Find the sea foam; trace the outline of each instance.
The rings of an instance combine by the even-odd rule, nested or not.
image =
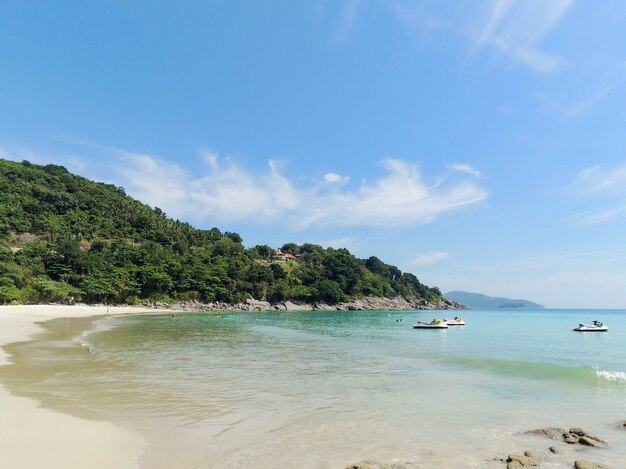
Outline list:
[[[626,371],[618,371],[604,370],[599,368],[595,368],[595,374],[599,377],[609,381],[622,381],[626,382]]]

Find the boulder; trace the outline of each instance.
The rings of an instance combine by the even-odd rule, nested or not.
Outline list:
[[[534,458],[538,460],[539,460],[539,456],[531,451],[527,450],[528,451],[524,451],[524,455],[529,458]]]
[[[580,428],[576,427],[569,429],[569,433],[581,437],[586,436],[589,434]]]
[[[552,447],[549,447],[549,451],[554,454],[560,454],[562,453],[562,449],[558,447],[554,446],[550,446]]]
[[[577,436],[566,432],[562,436],[564,441],[569,444],[574,444],[578,443],[579,439]]]
[[[538,436],[541,436],[553,439],[560,439],[564,433],[566,433],[565,429],[561,428],[544,428],[540,429],[536,429],[524,432],[526,434]]]
[[[511,461],[507,463],[506,469],[522,469],[525,467],[518,461]]]
[[[575,463],[575,469],[610,469],[609,467],[603,464],[598,463],[586,460],[576,460]]]
[[[582,436],[578,439],[578,443],[579,443],[586,446],[597,447],[604,447],[608,446],[608,444],[602,440],[596,437],[589,435],[585,435],[587,436]]]
[[[526,454],[512,453],[508,455],[507,462],[510,464],[507,464],[507,469],[509,469],[509,465],[514,468],[518,467],[514,463],[518,463],[519,467],[524,467],[535,466],[539,466],[540,462],[536,456],[527,456]]]

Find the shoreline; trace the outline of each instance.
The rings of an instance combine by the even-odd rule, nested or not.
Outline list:
[[[221,312],[270,311],[399,311],[426,310],[469,310],[470,308],[456,302],[446,299],[431,304],[425,300],[397,296],[392,298],[384,297],[365,297],[335,304],[317,303],[311,303],[287,301],[274,303],[262,300],[249,299],[244,302],[234,304],[217,302],[205,303],[194,300],[170,303],[164,302],[155,302],[141,303],[140,307],[162,310],[185,311],[217,311]]]
[[[38,400],[12,395],[0,381],[0,451],[5,466],[17,469],[24,468],[68,469],[89,467],[107,469],[113,467],[124,469],[135,469],[146,444],[141,436],[106,421],[87,420],[40,407]],[[11,343],[31,340],[42,329],[39,323],[59,318],[93,317],[107,314],[112,315],[155,313],[155,309],[130,307],[69,306],[57,305],[21,305],[17,306],[0,306],[0,366],[11,366],[10,355],[4,350],[4,346]]]

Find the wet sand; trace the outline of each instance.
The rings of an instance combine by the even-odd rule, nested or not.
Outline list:
[[[36,400],[14,396],[0,383],[0,452],[3,466],[15,469],[43,469],[104,468],[136,469],[138,460],[145,445],[144,440],[138,435],[108,422],[88,420],[41,408]],[[47,305],[27,305],[23,306],[0,306],[0,367],[11,365],[11,358],[1,347],[10,343],[28,340],[42,330],[38,323],[57,318],[156,312],[152,309],[128,307],[107,307]]]

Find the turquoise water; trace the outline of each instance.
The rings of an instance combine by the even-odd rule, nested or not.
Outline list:
[[[519,433],[543,426],[582,427],[610,442],[608,450],[585,449],[584,457],[626,468],[626,431],[616,428],[626,417],[626,311],[539,310],[535,311],[467,311],[462,314],[468,325],[441,330],[412,330],[413,322],[452,315],[456,312],[283,312],[222,314],[208,313],[105,318],[96,324],[96,328],[65,348],[67,355],[47,353],[54,344],[43,341],[24,350],[22,365],[41,370],[27,386],[31,393],[51,394],[50,406],[80,409],[140,431],[151,442],[141,462],[142,468],[225,467],[340,467],[364,459],[417,464],[427,467],[492,467],[492,458],[514,451],[532,449],[545,455],[552,467],[571,467],[570,456],[548,456],[547,447],[554,443]],[[597,318],[610,327],[609,333],[575,333],[571,328]]]

